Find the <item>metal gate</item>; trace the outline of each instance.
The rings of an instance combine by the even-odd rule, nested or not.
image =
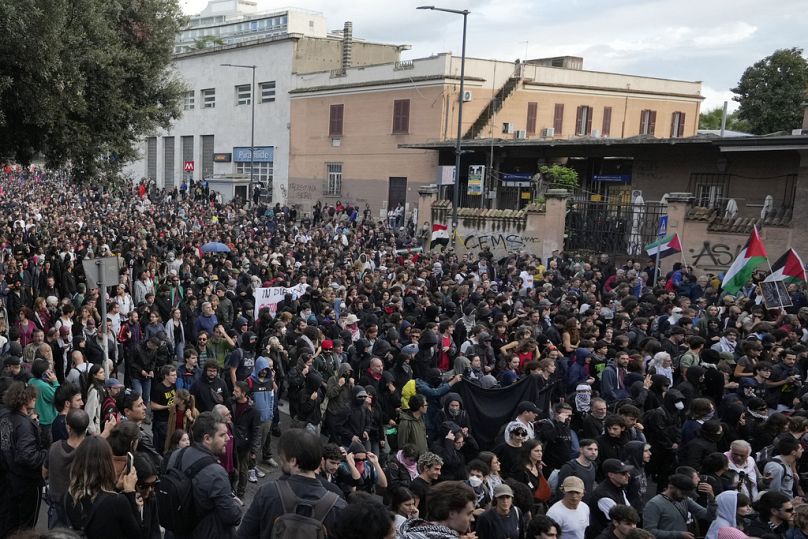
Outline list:
[[[650,202],[635,204],[623,204],[615,202],[597,202],[585,201],[575,203],[567,215],[566,222],[565,251],[608,253],[614,255],[638,256],[644,253],[643,247],[656,239],[660,217],[667,214],[667,205],[657,202]]]

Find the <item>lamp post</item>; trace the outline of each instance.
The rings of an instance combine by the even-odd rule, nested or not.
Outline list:
[[[453,238],[458,224],[458,219],[457,215],[459,203],[460,179],[460,170],[462,150],[462,121],[464,86],[464,76],[466,44],[467,18],[470,12],[467,10],[460,10],[430,6],[420,6],[416,9],[439,11],[461,15],[463,16],[463,25],[460,80],[460,90],[459,95],[457,133],[455,152],[455,183],[453,189],[452,212],[452,220]]]
[[[224,63],[220,66],[229,67],[252,69],[252,78],[250,98],[251,106],[251,123],[250,164],[250,189],[255,190],[254,177],[254,145],[255,123],[255,102],[256,98],[255,91],[255,75],[256,65],[242,65],[236,64]]]

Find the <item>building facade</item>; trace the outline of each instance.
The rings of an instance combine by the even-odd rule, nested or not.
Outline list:
[[[145,138],[141,147],[141,158],[127,166],[125,173],[134,179],[151,178],[160,186],[171,189],[187,182],[237,175],[250,176],[252,122],[254,100],[254,178],[271,201],[286,203],[288,190],[290,110],[289,91],[294,88],[295,75],[326,70],[339,72],[348,66],[384,63],[398,60],[402,47],[354,40],[349,22],[341,32],[326,32],[323,14],[296,9],[260,14],[227,11],[254,3],[241,0],[219,0],[210,3],[205,12],[192,19],[192,24],[178,36],[173,66],[176,73],[187,85],[182,114],[170,127]],[[249,189],[239,184],[234,195],[244,198],[249,197]],[[249,66],[255,66],[255,87],[252,87],[253,71]]]
[[[381,215],[400,203],[414,209],[419,186],[434,183],[442,165],[452,165],[441,155],[418,147],[418,143],[437,142],[452,144],[457,134],[460,58],[446,53],[426,58],[348,69],[340,73],[324,71],[295,77],[291,98],[290,203],[299,204],[305,213],[318,200],[369,205],[373,213]],[[518,63],[466,58],[462,135],[465,140],[522,140],[619,139],[637,136],[685,138],[696,134],[701,99],[701,83],[650,78],[582,70],[581,58],[567,57]],[[521,174],[535,175],[538,166],[536,161],[525,166]],[[461,166],[460,177],[461,187],[466,186],[468,171]]]

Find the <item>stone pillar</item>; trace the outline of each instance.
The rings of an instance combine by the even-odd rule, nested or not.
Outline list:
[[[418,223],[415,223],[418,229],[424,222],[428,222],[431,230],[432,222],[432,205],[438,198],[438,185],[430,184],[418,188],[419,197],[418,202]]]
[[[668,221],[667,234],[678,233],[683,248],[684,256],[678,256],[674,255],[660,260],[660,269],[663,276],[672,269],[673,264],[683,260],[688,263],[688,251],[687,253],[688,240],[685,234],[685,225],[687,213],[690,207],[693,196],[692,193],[682,192],[675,192],[669,194],[667,201],[668,203],[667,209]]]
[[[568,193],[565,189],[549,189],[545,194],[545,204],[546,209],[544,217],[544,225],[542,230],[540,231],[543,238],[542,253],[542,260],[545,261],[552,255],[553,251],[563,251],[564,245]],[[530,215],[528,225],[530,228]]]

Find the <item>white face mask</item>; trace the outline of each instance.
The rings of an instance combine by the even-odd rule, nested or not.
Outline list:
[[[685,407],[684,403],[681,401],[677,401],[674,406],[677,410],[682,411]]]
[[[473,488],[477,488],[482,485],[483,481],[483,479],[475,476],[470,476],[468,479],[469,485]]]

